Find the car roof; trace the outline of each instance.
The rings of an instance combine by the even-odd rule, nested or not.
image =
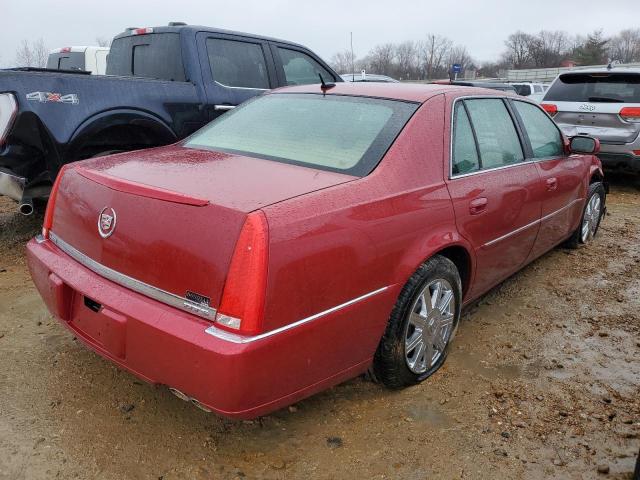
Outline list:
[[[372,97],[423,103],[434,96],[446,93],[457,93],[461,95],[498,96],[517,96],[510,92],[503,92],[498,90],[456,85],[425,84],[413,83],[387,83],[365,82],[340,82],[324,92],[328,95],[342,95]],[[310,93],[319,94],[323,93],[320,84],[283,87],[272,91],[278,93]]]
[[[184,32],[189,33],[205,32],[209,33],[230,35],[254,39],[281,43],[306,49],[303,45],[289,41],[261,35],[236,31],[197,25],[169,25],[167,26],[151,26],[153,33],[180,33]],[[134,31],[137,27],[126,28],[125,31],[115,36],[114,39],[123,37],[132,36]],[[149,28],[147,27],[138,27],[141,28]]]

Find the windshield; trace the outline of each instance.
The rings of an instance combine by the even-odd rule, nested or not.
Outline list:
[[[552,84],[545,97],[544,101],[592,102],[613,103],[640,103],[640,75],[627,73],[603,73],[581,74],[562,74],[557,81]]]
[[[196,133],[185,142],[184,147],[201,148],[246,155],[359,176],[365,176],[373,170],[418,106],[417,103],[349,96],[310,94],[282,94],[267,94],[249,102],[222,116]]]
[[[84,52],[70,52],[66,53],[53,53],[49,55],[46,69],[65,70],[79,70],[81,71],[85,69],[85,56]]]

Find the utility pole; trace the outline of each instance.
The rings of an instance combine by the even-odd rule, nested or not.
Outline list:
[[[351,53],[352,73],[352,81],[355,81],[355,64],[354,59],[353,40],[353,32],[350,32],[350,37]]]

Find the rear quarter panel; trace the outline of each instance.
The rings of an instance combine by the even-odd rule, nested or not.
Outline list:
[[[383,287],[390,287],[377,298],[364,300],[349,307],[350,317],[339,322],[318,321],[317,346],[293,354],[309,366],[322,361],[326,373],[343,369],[372,357],[383,332],[400,289],[417,267],[434,252],[456,242],[452,205],[443,180],[442,164],[444,121],[444,97],[440,95],[429,100],[414,115],[378,167],[367,177],[266,208],[271,240],[265,321],[268,330],[306,318]],[[374,312],[366,306],[372,302],[377,304]]]

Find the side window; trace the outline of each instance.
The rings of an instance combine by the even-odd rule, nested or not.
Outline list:
[[[333,82],[335,79],[333,75],[310,56],[301,52],[280,47],[277,48],[283,67],[287,85],[299,85],[320,83],[320,76],[321,74],[325,82]]]
[[[480,170],[479,160],[472,129],[466,111],[462,102],[457,102],[454,115],[454,136],[452,162],[452,175],[458,175]]]
[[[535,158],[543,158],[563,155],[563,143],[561,135],[557,128],[549,118],[537,107],[528,103],[514,100],[513,104],[521,118],[528,135]]]
[[[208,38],[206,42],[207,52],[212,76],[215,81],[225,86],[246,88],[265,89],[270,89],[266,63],[263,50],[261,44],[214,38]]]
[[[534,85],[534,89],[535,93],[543,93],[543,89],[542,86],[538,85]]]
[[[482,169],[487,169],[505,166],[524,161],[524,155],[515,126],[505,105],[501,99],[473,99],[464,101],[467,108],[476,134],[479,150]]]

